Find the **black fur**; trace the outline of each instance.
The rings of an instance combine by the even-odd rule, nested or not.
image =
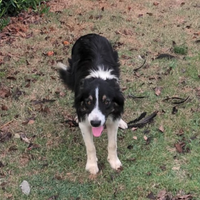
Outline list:
[[[117,52],[113,50],[112,46],[106,38],[99,35],[93,34],[89,34],[79,38],[74,45],[72,49],[71,59],[69,59],[69,66],[67,70],[60,69],[60,76],[63,81],[75,94],[75,107],[77,112],[78,118],[80,121],[84,120],[86,115],[89,114],[94,107],[95,101],[95,89],[98,85],[99,89],[99,97],[102,101],[100,103],[100,108],[103,114],[107,117],[111,115],[115,119],[120,118],[123,111],[124,103],[124,98],[120,90],[117,79],[110,79],[104,80],[100,78],[89,78],[85,79],[86,76],[90,75],[90,70],[98,70],[98,66],[103,66],[105,70],[114,70],[110,73],[114,75],[118,78],[120,74],[118,56]],[[89,96],[93,96],[93,100],[89,106],[86,102]],[[105,104],[102,99],[105,94],[109,102],[109,107],[106,102]]]

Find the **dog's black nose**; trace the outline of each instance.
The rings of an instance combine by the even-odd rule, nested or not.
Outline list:
[[[91,120],[91,122],[90,122],[93,127],[99,127],[101,125],[101,121],[99,120]]]

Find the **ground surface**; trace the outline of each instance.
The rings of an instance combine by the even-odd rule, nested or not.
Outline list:
[[[69,1],[59,0],[49,2],[50,12],[40,15],[35,14],[31,11],[21,13],[19,16],[11,18],[11,23],[0,34],[0,199],[50,199],[147,199],[200,199],[200,113],[200,17],[200,5],[197,0],[187,1],[171,0],[159,1],[147,0],[141,1],[137,0],[103,1],[84,0],[80,1],[74,0]],[[73,94],[65,90],[59,79],[56,65],[57,61],[67,62],[73,44],[81,35],[92,32],[100,34],[108,38],[119,53],[121,68],[121,87],[126,99],[125,112],[123,118],[128,122],[140,116],[142,112],[147,112],[147,116],[156,111],[157,115],[152,121],[141,128],[134,128],[123,131],[119,129],[118,140],[118,153],[123,165],[123,170],[116,172],[112,170],[106,160],[107,154],[107,142],[106,131],[99,139],[95,139],[100,171],[97,176],[90,176],[85,170],[86,155],[83,141],[78,129],[66,121],[75,117],[75,112],[73,108]],[[30,183],[31,191],[28,197],[21,191],[19,186],[24,179]]]

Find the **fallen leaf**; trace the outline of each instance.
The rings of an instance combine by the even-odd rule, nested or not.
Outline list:
[[[34,118],[30,118],[25,121],[21,123],[24,125],[31,124],[34,124],[35,119]]]
[[[181,143],[177,143],[174,145],[178,153],[182,153],[183,151],[183,149]]]
[[[31,143],[31,140],[28,138],[27,138],[26,134],[22,133],[20,135],[21,140],[23,140],[25,142],[29,144]]]
[[[186,194],[188,195],[178,195],[177,194],[176,199],[183,200],[189,200],[193,199],[193,196],[190,194]]]
[[[54,54],[54,52],[52,51],[48,51],[47,54],[49,56],[53,56]]]
[[[9,153],[10,151],[14,151],[18,150],[17,146],[15,145],[13,145],[8,148]]]
[[[1,108],[2,110],[7,111],[8,109],[8,107],[4,105],[2,105]]]
[[[4,142],[9,140],[10,138],[11,140],[12,134],[13,133],[7,132],[1,132],[0,130],[0,142]]]
[[[133,139],[136,140],[137,140],[137,136],[133,136]]]
[[[159,2],[153,2],[154,7],[155,6],[158,6],[159,4]]]
[[[172,59],[177,58],[175,56],[168,54],[160,54],[154,59]]]
[[[4,195],[6,199],[12,199],[13,195],[8,193],[4,193],[6,194]]]
[[[63,43],[66,47],[67,46],[71,43],[67,41],[63,41]]]
[[[160,165],[160,169],[163,171],[166,171],[166,167],[167,166],[163,165],[161,167]]]
[[[157,196],[157,200],[162,200],[167,199],[165,197],[167,193],[165,190],[161,190],[158,194]]]
[[[7,76],[6,78],[9,80],[14,80],[15,82],[16,78],[17,77],[11,76]]]
[[[143,137],[146,142],[148,139],[148,138],[149,137],[145,136]]]
[[[159,132],[160,130],[163,134],[164,131],[164,128],[162,124],[159,128]]]
[[[0,168],[5,166],[0,160]]]
[[[34,122],[36,121],[32,119],[31,118],[28,122],[29,125],[36,123]]]
[[[10,96],[11,94],[10,90],[6,87],[2,87],[1,89],[0,87],[0,98],[5,98]]]
[[[156,96],[159,96],[161,93],[161,89],[162,88],[159,87],[155,88],[155,92]]]
[[[45,114],[50,113],[50,110],[48,106],[42,107],[44,106],[41,106],[40,111],[45,113],[47,113]]]
[[[28,150],[36,149],[40,148],[40,145],[34,143],[30,143],[28,147],[27,146]]]
[[[179,132],[175,135],[181,136],[184,135],[184,131],[185,130],[181,129],[177,131]]]
[[[180,170],[180,166],[176,166],[171,168],[173,169],[171,170],[178,171]]]
[[[150,16],[153,16],[153,13],[147,12],[146,14]]]
[[[20,139],[21,137],[19,133],[15,133],[14,138],[16,139]]]
[[[133,131],[137,130],[137,127],[134,127],[130,129]]]

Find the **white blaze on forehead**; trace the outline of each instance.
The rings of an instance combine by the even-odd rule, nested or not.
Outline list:
[[[99,109],[99,89],[98,86],[95,90],[96,103],[94,108],[90,114],[88,116],[89,123],[91,120],[100,121],[101,121],[100,127],[101,126],[103,126],[105,122],[105,117]]]
[[[118,82],[118,78],[114,75],[110,73],[114,70],[110,69],[104,69],[104,66],[102,65],[100,66],[98,66],[98,70],[90,70],[90,73],[87,77],[86,75],[86,79],[91,78],[100,78],[104,80],[109,79],[116,79]]]

